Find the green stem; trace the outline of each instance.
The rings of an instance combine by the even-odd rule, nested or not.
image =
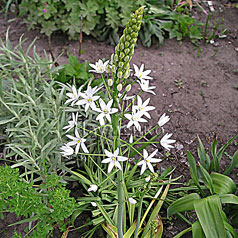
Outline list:
[[[118,175],[117,173],[118,179],[118,186],[117,190],[118,194],[118,204],[119,202],[118,211],[117,222],[118,238],[123,238],[123,205],[124,199],[123,186],[123,172],[119,170]],[[113,148],[114,152],[118,147],[119,149],[119,155],[121,155],[120,140],[120,135],[119,118],[117,113],[114,113],[112,116],[113,138],[114,136],[113,143]],[[118,103],[117,98],[118,92],[116,87],[118,86],[116,84],[114,80],[113,89],[113,108],[118,108]]]

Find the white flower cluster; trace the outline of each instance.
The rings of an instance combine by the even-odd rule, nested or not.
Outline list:
[[[69,98],[65,103],[74,106],[83,106],[86,113],[90,109],[99,113],[96,118],[101,126],[106,124],[105,118],[111,124],[111,115],[118,112],[118,108],[112,108],[113,103],[113,99],[106,102],[96,94],[103,87],[96,87],[92,88],[89,84],[86,90],[82,92],[82,86],[77,90],[75,86],[73,85],[70,92],[65,95]],[[127,128],[129,128],[134,125],[137,130],[141,132],[141,127],[140,123],[148,122],[146,119],[142,118],[144,116],[149,119],[151,118],[149,112],[156,109],[154,106],[149,106],[150,98],[148,98],[143,102],[142,98],[138,95],[128,96],[126,94],[131,88],[131,84],[127,85],[124,93],[120,94],[118,92],[118,102],[123,95],[123,100],[132,100],[132,112],[124,114],[124,118],[128,119]],[[78,113],[72,113],[72,120],[68,121],[68,125],[63,128],[67,132],[75,128],[75,136],[65,135],[72,140],[60,148],[63,156],[69,156],[74,154],[72,153],[78,154],[80,147],[83,151],[83,152],[88,154],[89,152],[85,144],[86,140],[84,137],[80,137],[77,127]],[[142,91],[156,95],[154,91],[155,86],[149,86],[149,80],[153,78],[149,76],[151,70],[144,70],[144,64],[142,64],[140,68],[134,64],[135,75]],[[128,160],[128,158],[123,156],[119,156],[119,147],[113,153],[105,149],[104,152],[107,158],[103,159],[101,163],[108,163],[108,174],[115,167],[122,171],[121,162]],[[154,169],[151,163],[157,163],[162,160],[154,158],[158,150],[155,150],[150,156],[145,148],[143,151],[143,160],[136,164],[141,167],[141,176],[145,171],[147,166],[151,172],[154,173]],[[93,68],[92,72],[103,74],[109,67],[109,61],[104,62],[100,60],[94,64],[89,64]],[[176,141],[169,138],[173,135],[171,134],[165,134],[162,138],[160,142],[163,147],[168,150],[174,146],[170,145]],[[161,127],[165,125],[170,119],[166,114],[163,114],[158,121],[158,126]],[[96,187],[92,185],[89,189],[89,191],[97,191]],[[110,88],[113,84],[112,79],[108,79],[108,85]],[[122,91],[122,84],[117,84],[117,90]],[[136,97],[137,99],[137,105],[134,104]],[[71,148],[75,145],[75,149]]]

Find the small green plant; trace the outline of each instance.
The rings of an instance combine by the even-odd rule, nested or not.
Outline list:
[[[55,80],[65,84],[68,83],[68,84],[72,84],[75,82],[77,86],[79,86],[88,82],[94,78],[93,74],[89,73],[90,66],[88,61],[86,61],[82,63],[80,63],[76,56],[74,56],[70,54],[69,57],[69,63],[62,66],[65,68],[60,69],[55,76]],[[97,86],[101,83],[100,80],[94,80],[92,86]]]
[[[232,212],[232,207],[237,209],[238,201],[238,197],[235,195],[236,191],[236,186],[233,180],[224,174],[229,174],[236,164],[237,163],[238,153],[235,153],[232,159],[232,165],[222,174],[215,172],[210,172],[214,170],[218,170],[219,166],[219,162],[222,154],[234,138],[232,138],[229,142],[220,149],[218,153],[216,151],[217,142],[215,139],[212,144],[212,154],[214,159],[210,164],[210,159],[205,150],[199,138],[198,153],[200,160],[196,166],[196,160],[188,150],[187,154],[190,170],[190,174],[192,178],[191,191],[194,184],[197,188],[196,193],[191,193],[180,198],[169,206],[168,211],[168,216],[187,211],[195,210],[197,220],[192,223],[192,227],[185,230],[174,237],[178,238],[187,232],[192,231],[193,237],[210,238],[219,237],[217,238],[228,237],[237,237],[237,234],[235,230],[236,226],[232,227],[229,223],[228,218],[232,218],[235,222],[237,219],[237,213]],[[234,221],[232,225],[236,225]]]
[[[178,79],[180,80],[174,80],[174,82],[177,88],[178,86],[179,90],[180,88],[184,88],[183,84],[182,79]]]
[[[71,215],[76,208],[76,201],[69,196],[70,191],[65,189],[65,185],[59,180],[63,179],[55,174],[46,175],[44,182],[39,185],[29,183],[20,177],[18,169],[13,169],[8,166],[0,166],[0,185],[1,189],[0,196],[0,210],[1,219],[4,218],[1,212],[10,212],[14,213],[18,216],[24,216],[26,219],[13,224],[10,226],[21,224],[27,222],[36,222],[29,229],[27,234],[24,237],[44,238],[49,236],[52,237],[52,232],[55,227],[59,228],[62,232],[66,230],[68,223],[64,220]],[[12,237],[23,237],[21,234],[16,234]]]

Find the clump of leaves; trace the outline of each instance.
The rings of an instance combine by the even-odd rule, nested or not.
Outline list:
[[[49,233],[53,231],[54,226],[60,227],[61,231],[65,231],[67,223],[64,220],[72,214],[76,207],[76,203],[75,199],[70,197],[70,191],[66,189],[64,184],[60,180],[61,178],[54,173],[45,177],[45,181],[39,185],[34,185],[33,182],[28,183],[20,177],[18,169],[13,169],[8,166],[0,166],[0,184],[1,188],[0,197],[0,210],[14,213],[18,216],[24,216],[26,219],[11,225],[16,225],[28,222],[36,221],[36,224],[29,230],[30,236],[23,236],[26,237],[45,238]],[[2,219],[4,218],[1,212],[0,214]],[[19,233],[16,237],[22,237]]]
[[[188,150],[187,154],[192,182],[191,186],[186,189],[195,191],[188,195],[182,197],[170,205],[168,209],[168,216],[175,214],[180,214],[181,212],[195,210],[198,219],[192,224],[192,227],[185,230],[174,237],[178,238],[187,232],[192,231],[194,237],[208,238],[219,237],[237,237],[237,232],[236,234],[238,215],[237,217],[238,201],[238,197],[235,195],[236,191],[236,185],[232,179],[227,176],[237,164],[238,153],[236,152],[232,158],[232,164],[225,170],[224,174],[218,173],[220,160],[224,151],[236,137],[236,135],[217,151],[217,139],[214,140],[211,147],[211,152],[213,159],[211,160],[200,139],[198,138],[199,143],[198,146],[198,156],[200,160],[197,166],[195,158]],[[195,184],[197,189],[193,189]],[[229,223],[232,218],[232,224]]]
[[[47,0],[43,3],[39,1],[22,0],[19,6],[20,12],[20,16],[26,16],[26,20],[28,24],[28,29],[33,29],[40,26],[41,32],[48,36],[57,31],[62,31],[68,35],[70,39],[78,39],[81,31],[81,21],[80,16],[82,16],[82,32],[88,35],[91,35],[100,41],[103,41],[109,39],[111,43],[115,45],[119,42],[119,36],[121,29],[130,18],[130,13],[142,5],[146,6],[142,28],[139,38],[144,46],[149,47],[156,41],[163,43],[164,37],[176,38],[180,40],[187,37],[193,42],[202,39],[202,23],[186,14],[180,14],[164,3],[152,0],[139,0],[135,1],[131,0],[111,0],[103,1],[99,0],[71,1],[55,1]]]
[[[69,119],[66,115],[65,97],[67,87],[59,87],[59,84],[53,78],[62,67],[53,68],[53,63],[49,58],[42,59],[37,55],[35,47],[33,47],[33,58],[28,55],[34,43],[33,41],[28,48],[25,52],[21,46],[23,41],[21,40],[17,47],[13,48],[9,40],[7,32],[6,39],[6,43],[2,43],[0,47],[0,69],[2,87],[0,99],[1,104],[0,120],[0,124],[2,128],[2,134],[7,142],[6,149],[5,158],[11,158],[14,156],[16,163],[12,166],[13,168],[23,166],[25,167],[25,172],[21,175],[29,181],[33,180],[34,182],[44,180],[44,176],[53,172],[62,172],[61,176],[67,173],[61,171],[63,167],[76,162],[66,158],[63,159],[58,149],[64,142],[61,136],[65,134],[62,128],[66,125]],[[84,75],[85,80],[88,74]],[[86,115],[82,111],[82,116]]]

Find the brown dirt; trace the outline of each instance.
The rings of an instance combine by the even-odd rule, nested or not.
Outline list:
[[[143,47],[140,43],[135,52],[132,62],[138,65],[145,62],[145,67],[152,70],[151,74],[153,78],[151,84],[156,86],[156,96],[151,96],[151,104],[158,108],[152,114],[152,120],[149,125],[157,123],[159,116],[165,112],[171,116],[171,122],[165,128],[166,131],[173,133],[173,138],[177,140],[176,147],[172,152],[173,161],[167,160],[161,163],[162,168],[172,164],[176,166],[178,175],[183,175],[187,181],[188,171],[185,154],[187,149],[196,154],[197,141],[196,137],[198,134],[206,146],[210,145],[213,138],[217,136],[220,145],[224,143],[238,133],[238,26],[237,22],[238,16],[238,9],[226,7],[223,12],[216,16],[224,16],[224,25],[228,29],[227,38],[215,40],[220,44],[216,47],[210,44],[201,44],[199,49],[185,39],[181,44],[175,40],[166,40],[162,47],[154,46],[148,49]],[[24,34],[28,41],[24,43],[25,47],[36,37],[38,37],[36,44],[38,53],[43,56],[43,50],[48,50],[48,41],[46,37],[39,34],[39,31],[28,31],[26,26],[20,18],[10,22],[4,19],[3,13],[0,16],[0,35],[3,39],[8,26],[11,26],[9,35],[13,45],[17,44],[20,36]],[[108,59],[113,52],[114,48],[106,43],[99,43],[93,39],[84,37],[82,48],[85,52],[81,57],[82,61],[86,59],[93,63],[100,58]],[[78,49],[78,42],[67,40],[65,36],[59,34],[52,37],[52,42],[53,54],[56,56],[64,50],[65,52],[59,60],[60,64],[67,63],[67,52],[77,55]],[[173,221],[173,224],[167,224],[167,230],[165,229],[164,237],[173,237],[173,235],[182,230],[181,225],[177,225]],[[229,163],[229,159],[224,156],[222,162],[223,170]],[[181,80],[183,84],[183,88],[178,88],[175,83],[174,80]],[[238,149],[234,142],[230,149],[231,154]],[[8,236],[2,236],[2,227],[1,225],[0,237],[10,237]],[[3,222],[4,224],[13,222],[11,220]],[[75,237],[73,233],[69,233],[69,237]],[[216,8],[222,5],[217,2]]]

